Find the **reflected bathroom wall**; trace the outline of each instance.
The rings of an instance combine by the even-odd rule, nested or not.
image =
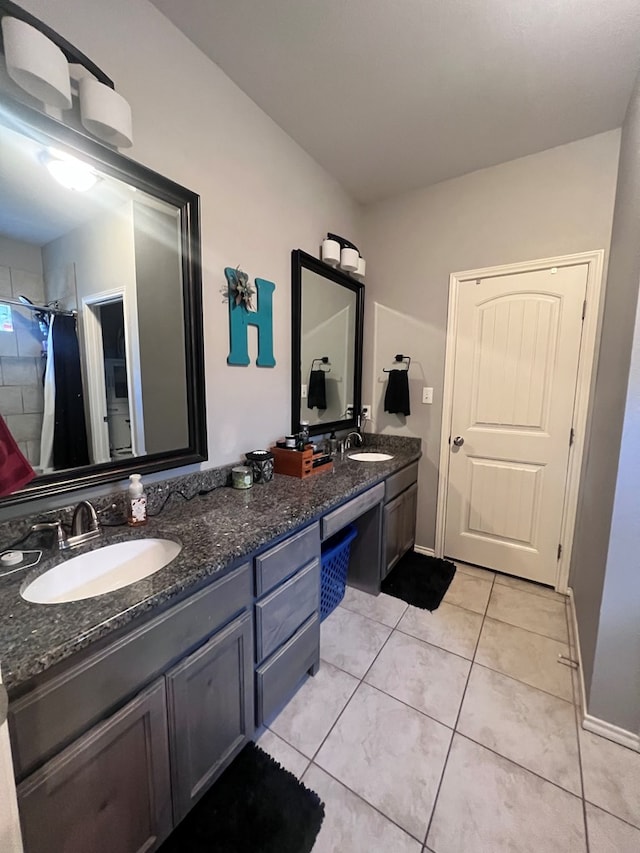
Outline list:
[[[301,355],[302,385],[307,387],[307,396],[301,399],[300,419],[309,421],[311,425],[331,422],[345,418],[347,409],[353,402],[354,351],[356,298],[355,293],[307,269],[302,269]],[[316,401],[308,395],[312,370],[322,370],[325,406],[311,405]],[[328,363],[324,364],[319,360],[328,357]]]

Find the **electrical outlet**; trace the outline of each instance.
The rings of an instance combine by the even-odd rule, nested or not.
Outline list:
[[[371,420],[371,411],[372,407],[370,403],[366,405],[362,406],[362,415],[363,419]]]
[[[346,407],[346,417],[348,418],[352,418],[353,416],[353,405],[351,404]]]
[[[423,387],[422,404],[433,404],[433,387]]]

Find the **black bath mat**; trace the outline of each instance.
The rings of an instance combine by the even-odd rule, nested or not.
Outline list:
[[[222,775],[159,849],[158,853],[310,853],[324,818],[324,806],[317,794],[308,789],[259,747],[249,742]]]
[[[438,608],[456,572],[456,566],[450,561],[423,555],[411,550],[404,555],[381,584],[381,591],[385,593],[403,600],[416,607],[432,611]]]

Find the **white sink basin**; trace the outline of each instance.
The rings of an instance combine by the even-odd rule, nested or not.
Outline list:
[[[22,598],[33,603],[54,604],[81,600],[116,590],[152,575],[173,560],[182,551],[182,546],[174,541],[150,538],[133,540],[112,544],[77,556],[56,565],[31,582],[21,593]]]
[[[379,462],[388,460],[393,458],[393,455],[385,453],[375,452],[357,452],[359,453],[349,454],[349,458],[356,461],[371,462]]]

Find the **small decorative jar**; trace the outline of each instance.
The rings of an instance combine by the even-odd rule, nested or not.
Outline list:
[[[251,488],[253,480],[252,479],[252,471],[250,467],[240,465],[232,468],[231,475],[232,473],[232,486],[236,489],[247,489]]]
[[[253,476],[253,482],[258,483],[265,483],[273,480],[274,466],[274,455],[270,451],[262,450],[256,450],[246,454],[246,460],[251,468]]]

